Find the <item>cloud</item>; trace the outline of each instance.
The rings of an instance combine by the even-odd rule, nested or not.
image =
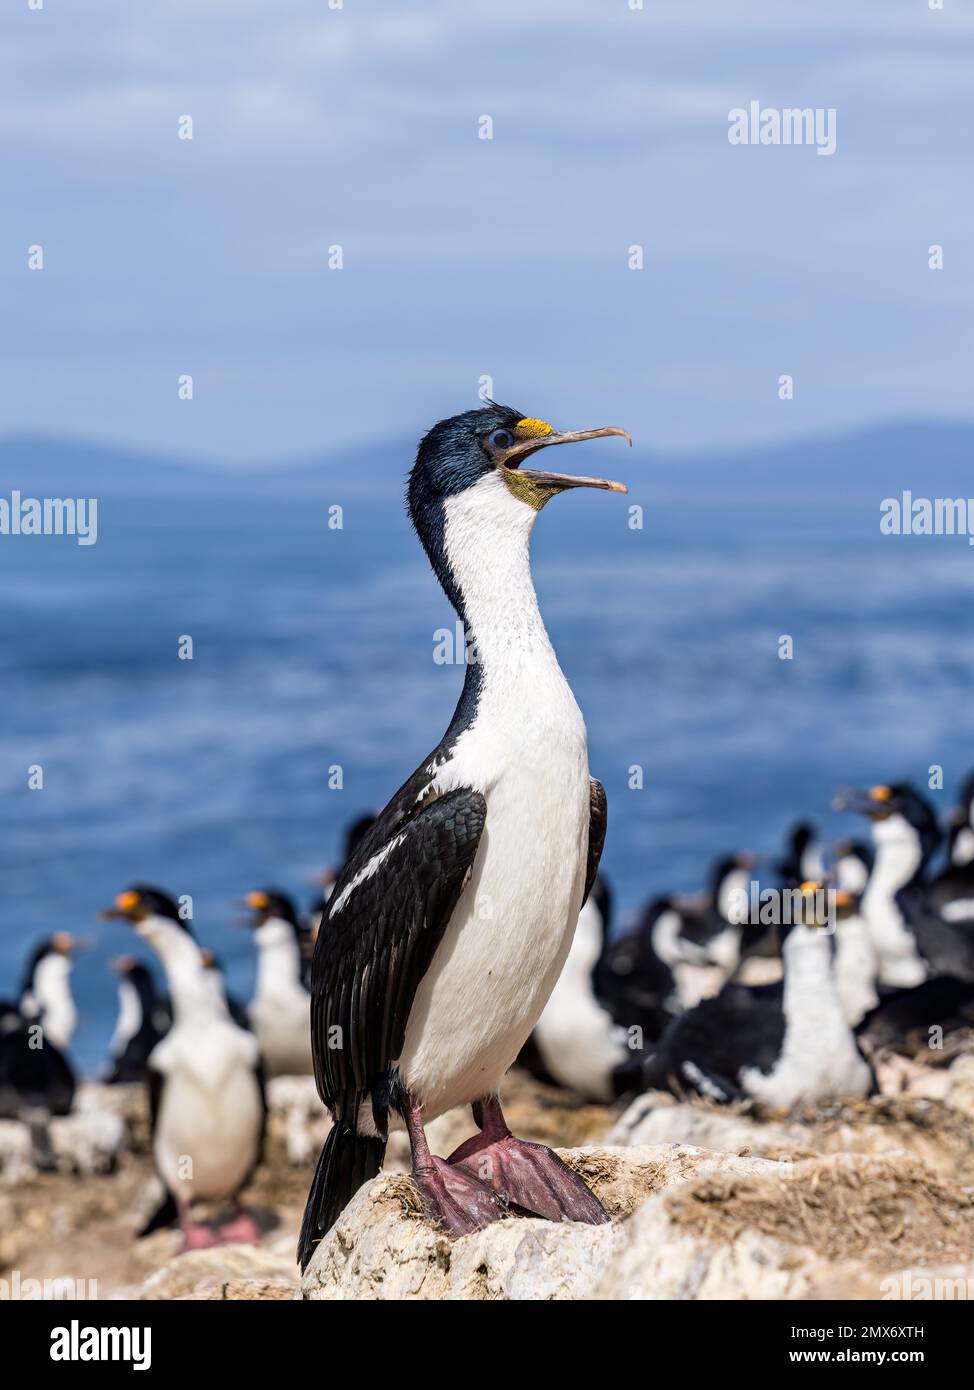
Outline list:
[[[872,354],[857,403],[860,416],[897,411],[929,303],[938,305],[943,287],[925,267],[926,245],[942,242],[957,301],[970,297],[959,271],[971,239],[966,139],[974,15],[886,1],[669,0],[632,11],[625,0],[496,0],[489,5],[347,1],[336,11],[324,0],[169,0],[157,6],[118,6],[110,0],[47,1],[43,11],[8,11],[0,41],[8,77],[0,89],[0,118],[11,146],[0,264],[25,332],[10,388],[16,428],[43,427],[53,416],[64,429],[198,452],[302,450],[361,431],[412,429],[418,391],[448,402],[459,384],[443,365],[467,361],[475,369],[515,374],[569,404],[587,342],[592,380],[616,382],[620,404],[656,371],[713,383],[692,411],[669,391],[637,407],[661,443],[754,437],[857,416],[855,342]],[[807,149],[729,147],[727,111],[749,102],[838,108],[838,153],[828,160]],[[963,330],[949,317],[933,357],[924,349],[920,408],[959,410],[963,393]],[[812,402],[800,391],[787,417],[767,384],[787,369],[814,373],[823,393]],[[202,380],[224,383],[174,417],[170,381],[194,365]],[[42,289],[22,269],[27,245],[42,241],[49,256]],[[870,298],[902,310],[894,333],[879,328]],[[643,244],[648,268],[639,276],[625,269],[629,245]],[[328,246],[343,245],[346,270],[327,272]],[[194,140],[177,140],[177,120],[193,117]],[[492,116],[494,140],[478,139],[480,116]],[[382,381],[382,418],[365,406]]]

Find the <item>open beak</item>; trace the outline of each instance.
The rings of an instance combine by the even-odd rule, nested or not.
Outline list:
[[[546,471],[519,469],[520,460],[542,449],[554,445],[578,442],[611,436],[622,436],[632,445],[632,440],[627,431],[617,427],[604,427],[596,429],[556,432],[519,439],[497,456],[499,462],[503,467],[516,470],[524,477],[541,486],[557,490],[579,487],[586,487],[628,493],[627,486],[616,481],[585,476],[577,476]]]
[[[876,786],[866,791],[854,788],[843,788],[833,802],[833,809],[849,811],[866,816],[874,820],[882,820],[895,813],[898,809],[896,798],[888,786]]]
[[[133,924],[137,920],[136,911],[140,905],[139,894],[132,890],[127,890],[118,894],[113,906],[102,909],[99,913],[100,920],[111,920],[124,919]]]

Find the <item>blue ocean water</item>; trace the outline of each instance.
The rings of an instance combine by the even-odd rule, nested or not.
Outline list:
[[[378,807],[442,735],[460,688],[462,669],[434,662],[434,631],[453,623],[396,499],[348,501],[342,530],[329,530],[325,501],[244,495],[140,498],[102,497],[97,545],[81,548],[69,537],[0,537],[0,997],[12,993],[33,939],[60,927],[86,938],[73,978],[82,1018],[74,1053],[88,1071],[100,1062],[115,1019],[115,987],[106,962],[134,940],[126,926],[98,922],[97,910],[134,879],[193,895],[195,930],[222,956],[233,991],[248,996],[254,955],[233,903],[249,888],[275,882],[306,900],[316,872],[335,859],[345,823],[363,810]],[[589,724],[591,766],[609,792],[610,828],[603,864],[617,891],[623,921],[655,890],[698,888],[714,854],[741,847],[774,852],[790,820],[810,814],[830,836],[861,828],[828,808],[837,784],[912,778],[925,785],[930,764],[943,765],[947,789],[931,794],[941,810],[974,761],[974,645],[971,640],[974,552],[962,538],[880,538],[875,503],[698,490],[691,479],[659,498],[644,484],[644,529],[629,529],[628,500],[594,492],[560,497],[541,515],[534,540],[537,585],[551,636]],[[43,766],[44,790],[28,791],[27,768]],[[778,659],[781,635],[794,638],[794,660]],[[193,637],[194,660],[177,658],[183,634]],[[343,789],[328,788],[333,765],[343,767]],[[635,764],[643,769],[643,788],[629,789]]]

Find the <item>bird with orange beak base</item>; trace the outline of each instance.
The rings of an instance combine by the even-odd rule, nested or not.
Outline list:
[[[310,995],[302,980],[304,933],[293,903],[287,895],[276,889],[251,891],[245,898],[257,951],[257,976],[254,996],[248,1007],[248,1017],[258,1039],[267,1077],[310,1074],[313,1068],[310,1035]]]
[[[306,1207],[298,1254],[302,1268],[357,1188],[380,1170],[390,1123],[405,1125],[411,1146],[413,1178],[427,1219],[451,1236],[470,1233],[514,1210],[557,1220],[603,1223],[607,1215],[589,1189],[551,1150],[512,1137],[498,1101],[498,1086],[539,1018],[567,957],[578,915],[595,878],[606,830],[605,791],[589,776],[585,724],[546,633],[531,578],[529,544],[534,523],[548,500],[571,488],[627,491],[620,483],[522,466],[535,454],[564,444],[626,433],[616,428],[558,432],[545,422],[493,403],[439,422],[422,440],[408,483],[407,510],[434,571],[465,628],[469,652],[462,694],[445,736],[392,798],[345,865],[325,908],[312,968],[312,1043],[318,1088],[335,1121],[319,1160]],[[423,1127],[429,1120],[459,1105],[470,1105],[480,1133],[445,1159],[431,1154]]]
[[[239,1205],[239,1195],[260,1159],[266,1111],[258,1042],[252,1033],[234,1023],[222,993],[213,988],[198,945],[172,899],[158,889],[139,884],[118,895],[115,906],[102,915],[127,919],[158,955],[166,972],[174,1017],[171,1028],[151,1052],[147,1063],[153,1150],[157,1171],[168,1196],[141,1234],[179,1218],[187,1249],[212,1245],[221,1240],[256,1242],[261,1236],[255,1220]],[[194,1221],[191,1204],[197,1199],[232,1204],[233,1216],[217,1228]]]

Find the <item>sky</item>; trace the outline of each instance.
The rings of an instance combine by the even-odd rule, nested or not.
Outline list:
[[[648,449],[697,450],[844,430],[877,421],[968,416],[974,297],[974,193],[970,149],[974,8],[954,0],[788,0],[492,0],[488,5],[422,0],[218,0],[41,0],[6,0],[0,20],[0,121],[5,145],[0,245],[0,314],[4,342],[0,434],[49,433],[235,462],[298,457],[375,439],[416,435],[436,419],[472,405],[485,376],[497,398],[565,426],[624,424]],[[731,145],[728,113],[755,101],[766,107],[835,108],[836,153],[821,157],[813,146]],[[28,270],[28,247],[43,246],[43,270]],[[930,245],[944,246],[944,269],[928,268]],[[193,400],[179,399],[180,376],[193,376]],[[779,399],[779,377],[792,376],[794,399]],[[643,270],[628,268],[633,245],[643,247]],[[179,139],[180,118],[189,115],[194,138]]]

